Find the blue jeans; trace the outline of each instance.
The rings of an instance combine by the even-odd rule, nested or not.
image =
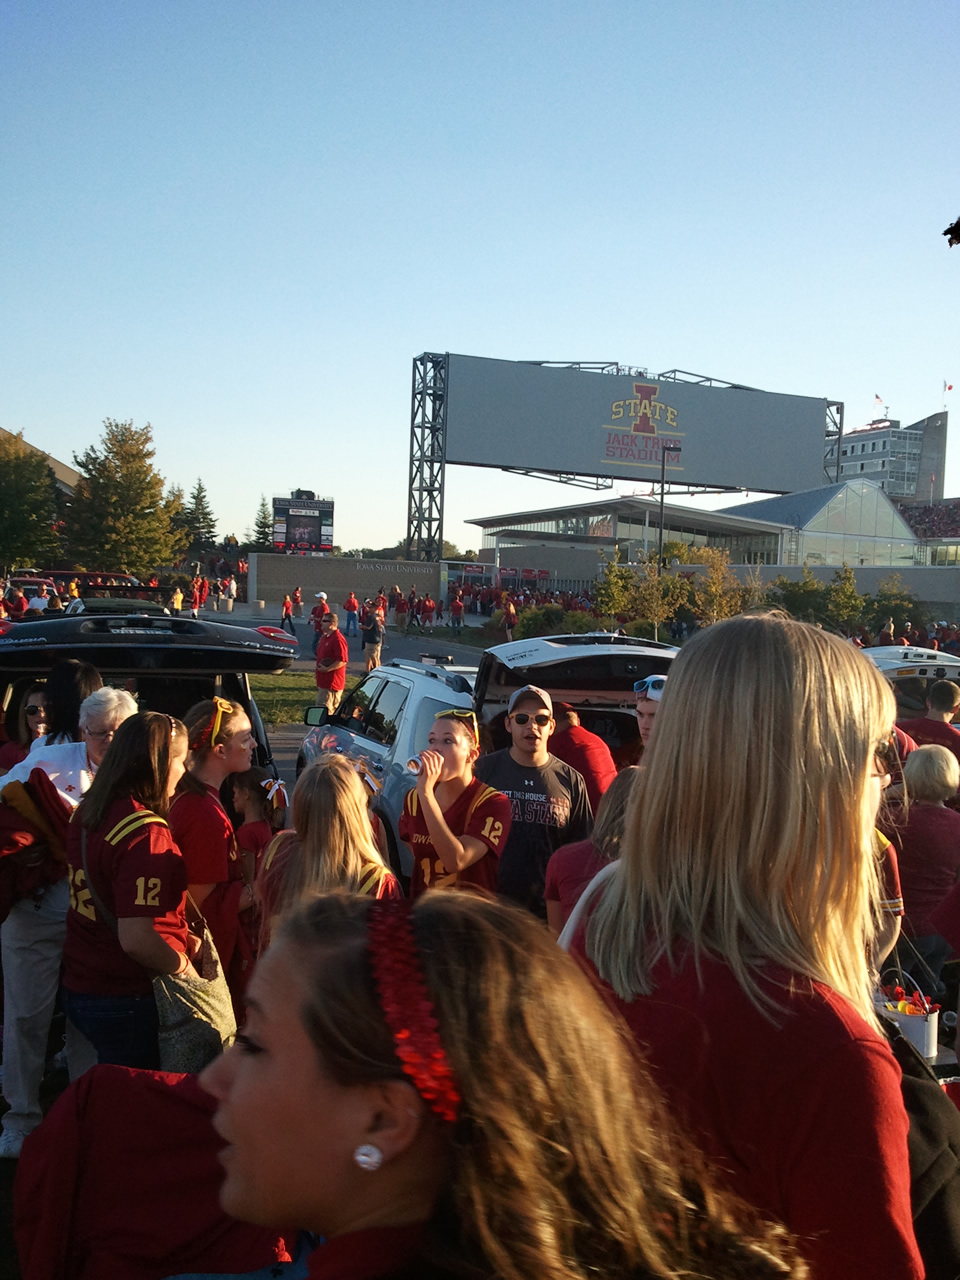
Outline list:
[[[358,612],[345,612],[345,621],[346,619],[344,634],[346,637],[358,635]]]
[[[63,988],[62,999],[66,1015],[94,1046],[100,1063],[155,1070],[159,1070],[158,1017],[153,994],[137,996],[103,996],[75,993]]]

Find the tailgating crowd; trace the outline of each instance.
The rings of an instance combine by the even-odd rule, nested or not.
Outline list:
[[[83,663],[64,662],[24,693],[4,755],[0,831],[5,848],[34,851],[3,884],[3,1156],[20,1156],[20,1248],[25,1277],[244,1272],[285,1262],[287,1275],[349,1280],[377,1277],[807,1277],[862,1280],[955,1276],[960,1268],[956,1205],[960,1115],[934,1082],[933,1121],[919,1125],[900,1045],[874,1012],[878,976],[891,954],[920,952],[926,993],[935,997],[960,915],[952,890],[959,873],[960,687],[944,680],[930,687],[925,712],[897,728],[892,689],[856,647],[815,627],[771,614],[736,618],[696,633],[668,670],[636,681],[637,751],[618,762],[570,706],[532,684],[514,691],[501,724],[483,726],[464,708],[439,712],[417,761],[398,830],[414,861],[407,892],[389,863],[389,840],[352,761],[324,754],[301,774],[291,798],[254,762],[256,743],[244,708],[219,698],[198,703],[181,719],[145,710]],[[199,1078],[159,1074],[154,976],[195,977],[194,907],[207,919],[243,1030]],[[344,632],[321,592],[315,610],[319,695],[333,711],[347,632],[378,652],[387,616],[432,624],[429,606],[398,591],[344,603]],[[41,1125],[39,1091],[57,988],[67,1020],[66,1055],[73,1084]],[[177,1178],[162,1185],[143,1147],[146,1123],[159,1147],[177,1135]],[[134,1153],[153,1199],[136,1215],[116,1188]],[[83,1150],[83,1186],[65,1188],[64,1151]],[[109,1169],[113,1194],[99,1195],[98,1169]],[[492,729],[507,745],[480,753]]]

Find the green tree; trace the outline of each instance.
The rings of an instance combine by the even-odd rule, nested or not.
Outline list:
[[[604,563],[603,573],[595,589],[594,598],[597,609],[601,616],[615,618],[625,614],[629,608],[630,595],[635,583],[635,571],[628,566],[620,563],[620,549],[618,545],[614,549],[612,558],[600,553]]]
[[[899,573],[894,572],[879,580],[876,594],[868,605],[867,618],[875,633],[879,631],[889,618],[893,618],[897,635],[901,634],[905,621],[915,619],[922,614],[922,607],[919,598],[907,589]]]
[[[668,565],[675,559],[683,564],[698,563],[698,549],[690,544],[680,540],[670,540],[663,543],[662,552],[664,559]]]
[[[762,609],[770,603],[769,594],[766,584],[763,580],[759,564],[753,564],[747,572],[743,581],[744,591],[742,606],[743,610],[754,609]]]
[[[841,570],[835,572],[832,582],[828,585],[826,595],[826,610],[828,621],[838,630],[849,632],[855,629],[862,619],[868,602],[868,597],[857,592],[854,570],[844,563]]]
[[[741,611],[745,590],[729,566],[729,555],[725,550],[702,546],[696,553],[703,569],[695,577],[692,593],[693,610],[702,625],[706,626],[735,615]]]
[[[792,580],[781,574],[777,576],[772,585],[770,595],[771,603],[787,611],[796,619],[811,622],[823,622],[826,617],[826,604],[827,590],[825,586],[806,564],[804,564],[800,580]]]
[[[41,567],[42,562],[55,558],[59,544],[58,530],[59,500],[54,474],[43,454],[26,444],[21,435],[0,435],[0,567],[7,571],[22,566]]]
[[[654,552],[641,565],[635,577],[629,603],[629,610],[635,617],[653,625],[654,639],[658,639],[660,626],[671,620],[689,600],[689,583],[685,578],[662,570]]]
[[[274,523],[271,509],[268,505],[265,495],[262,495],[256,514],[251,542],[258,548],[268,550],[273,549],[273,539]]]
[[[163,479],[151,462],[155,456],[150,425],[137,429],[131,421],[121,422],[106,418],[100,448],[91,446],[81,455],[73,455],[81,477],[69,510],[66,531],[69,550],[77,564],[92,568],[127,571],[142,575],[174,561],[175,540],[171,528],[171,515],[163,496]]]
[[[173,485],[170,486],[164,499],[163,505],[169,517],[172,543],[171,559],[175,562],[185,555],[190,545],[190,532],[182,487]]]
[[[198,548],[207,548],[216,544],[216,523],[202,479],[198,478],[186,508],[186,515],[190,537],[190,546]]]

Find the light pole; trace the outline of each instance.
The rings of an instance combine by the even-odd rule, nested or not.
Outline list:
[[[682,452],[681,446],[664,446],[661,451],[661,468],[658,537],[657,552],[658,573],[662,566],[662,556],[664,513],[665,471],[667,453],[678,454]]]

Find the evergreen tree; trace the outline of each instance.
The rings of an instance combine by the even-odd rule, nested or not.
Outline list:
[[[198,548],[207,548],[216,544],[216,523],[202,479],[198,478],[195,487],[190,496],[186,509],[187,526],[190,536],[190,546]]]
[[[190,545],[190,529],[182,487],[174,485],[168,489],[164,502],[164,507],[169,517],[172,540],[172,558],[175,563],[185,555]]]
[[[268,550],[272,549],[274,538],[273,534],[274,526],[272,512],[267,503],[266,497],[262,494],[255,518],[252,541],[257,548]]]
[[[45,456],[25,443],[21,435],[0,435],[0,568],[8,571],[21,566],[38,567],[55,556],[59,545],[58,530],[59,498],[54,475]]]
[[[132,572],[140,576],[173,562],[174,541],[171,531],[171,517],[163,498],[163,479],[152,464],[155,455],[150,425],[136,429],[132,423],[106,419],[99,449],[92,446],[73,460],[82,475],[67,515],[66,536],[70,552],[79,567]]]

